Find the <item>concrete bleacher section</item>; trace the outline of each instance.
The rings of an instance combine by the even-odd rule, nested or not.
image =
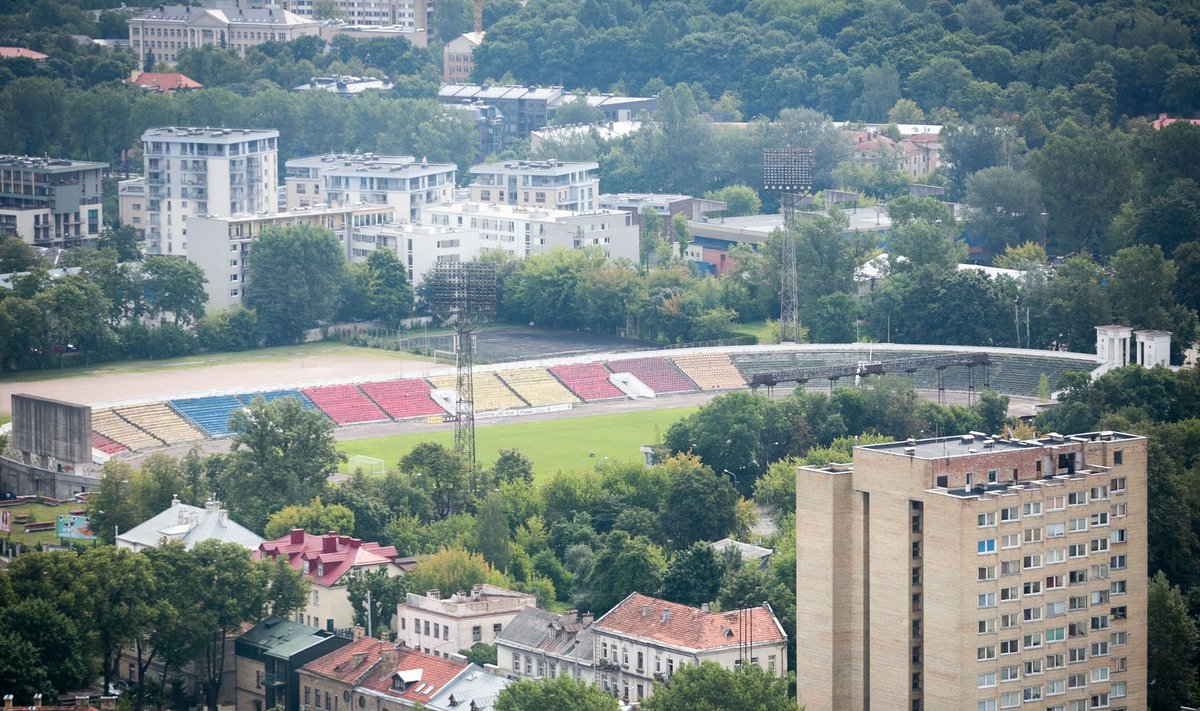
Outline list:
[[[130,423],[151,434],[169,445],[181,444],[203,440],[206,435],[183,418],[164,403],[148,403],[114,408],[115,412]]]
[[[123,445],[95,432],[91,434],[92,448],[109,455],[122,453],[129,450]]]
[[[586,402],[624,398],[625,394],[608,380],[613,373],[601,363],[579,363],[553,366],[547,370],[580,399]]]
[[[173,409],[189,421],[214,437],[222,437],[230,434],[228,420],[231,412],[244,406],[234,395],[218,395],[174,400],[168,403]]]
[[[474,412],[485,412],[524,408],[530,406],[493,373],[475,371],[473,379],[474,395],[473,408]],[[429,381],[436,389],[456,389],[456,376],[452,375],[432,376]]]
[[[697,353],[676,355],[671,358],[675,365],[693,382],[704,391],[742,388],[746,386],[747,382],[733,362],[728,353]]]
[[[335,422],[340,425],[387,420],[391,419],[355,385],[333,385],[320,387],[307,388],[302,391],[315,405]]]
[[[164,442],[137,427],[124,419],[112,409],[101,409],[92,411],[92,428],[94,432],[130,450],[141,451],[163,446]]]
[[[283,389],[276,390],[238,394],[237,398],[243,405],[249,405],[255,398],[262,397],[265,402],[271,402],[275,400],[286,398],[293,398],[300,402],[306,409],[317,409],[315,405],[298,389]]]
[[[579,399],[559,381],[547,371],[539,368],[510,371],[501,371],[497,374],[508,386],[533,407],[578,403]]]
[[[430,397],[431,387],[424,379],[411,378],[407,379],[368,383],[361,384],[361,390],[390,417],[397,420],[409,418],[444,415],[448,412]]]
[[[698,390],[695,384],[670,362],[666,358],[658,356],[625,359],[607,362],[607,367],[615,373],[630,373],[658,395],[689,392],[694,392]]]

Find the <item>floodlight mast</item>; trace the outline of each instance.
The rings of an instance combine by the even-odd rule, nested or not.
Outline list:
[[[496,301],[496,283],[495,264],[488,262],[440,262],[435,265],[432,309],[436,315],[456,331],[456,395],[454,448],[473,465],[476,461],[473,368],[475,356],[475,330],[490,320],[495,315]]]
[[[780,342],[799,342],[798,293],[796,257],[796,243],[794,229],[795,207],[811,192],[814,161],[814,151],[810,148],[787,147],[780,149],[766,149],[763,153],[763,185],[766,192],[778,192],[784,223],[781,263],[780,310]]]

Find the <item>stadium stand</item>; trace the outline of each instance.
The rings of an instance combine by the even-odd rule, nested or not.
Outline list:
[[[534,407],[574,403],[580,402],[567,388],[544,369],[523,369],[512,371],[502,371],[496,374],[522,398]]]
[[[678,368],[699,387],[703,390],[718,390],[744,387],[747,383],[727,353],[698,353],[673,356],[671,359]]]
[[[613,374],[601,363],[585,363],[583,364],[559,365],[548,369],[560,382],[583,401],[592,401],[623,398],[624,394],[607,379]]]
[[[168,403],[173,409],[189,421],[214,437],[220,437],[229,435],[228,419],[232,411],[243,407],[242,403],[234,395],[225,395],[173,400]]]
[[[155,448],[163,445],[162,441],[125,420],[110,408],[92,411],[92,427],[94,432],[133,451],[140,451]]]
[[[108,454],[117,454],[128,451],[127,447],[93,431],[92,436],[92,448]]]
[[[185,420],[163,403],[151,403],[114,408],[114,411],[126,420],[169,445],[188,443],[205,439],[205,434]]]
[[[665,358],[655,356],[640,358],[625,359],[607,362],[609,369],[616,373],[629,372],[657,394],[666,394],[688,392],[695,392],[698,388],[684,374]]]
[[[528,407],[527,403],[515,394],[505,383],[498,379],[494,373],[480,373],[476,372],[473,379],[474,391],[474,412],[484,412]],[[429,382],[436,388],[457,389],[456,376],[452,375],[430,377]]]
[[[274,400],[289,397],[297,399],[306,409],[317,409],[315,405],[297,389],[285,389],[269,391],[238,394],[237,398],[240,402],[247,405],[257,397],[262,397],[266,402],[270,402]]]
[[[425,380],[413,378],[381,382],[365,383],[361,387],[364,393],[390,417],[398,419],[447,414],[430,396],[430,386]]]
[[[355,385],[336,385],[330,386],[307,388],[302,391],[315,405],[339,425],[387,420],[388,416],[382,411]]]

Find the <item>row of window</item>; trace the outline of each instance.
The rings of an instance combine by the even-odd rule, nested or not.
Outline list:
[[[998,683],[1016,682],[1024,678],[1029,681],[1031,677],[1040,677],[1044,672],[1042,659],[1027,660],[1021,665],[1011,665],[1002,667],[997,671],[993,670],[977,673],[977,688],[993,688]],[[1113,666],[1098,667],[1091,670],[1071,674],[1061,680],[1050,680],[1046,682],[1048,688],[1054,689],[1065,680],[1065,686],[1070,689],[1085,688],[1088,684],[1089,675],[1092,684],[1109,682],[1110,672],[1115,673],[1127,671],[1127,658],[1119,657],[1112,660]],[[1059,659],[1053,660],[1059,667],[1049,667],[1049,657],[1047,664],[1047,670],[1062,668],[1062,655],[1050,655]]]
[[[1045,512],[1065,511],[1068,506],[1085,506],[1089,500],[1096,501],[1109,500],[1109,486],[1102,485],[1091,488],[1089,492],[1075,492],[1063,495],[1049,497],[1044,501],[1031,501],[1019,506],[1004,507],[997,512],[985,512],[977,514],[977,527],[995,527],[998,521],[1003,524],[1019,521],[1023,517],[1039,517]],[[1124,492],[1125,478],[1113,479],[1114,487],[1120,485],[1120,489],[1113,489],[1114,493]]]
[[[1072,700],[1062,704],[1044,707],[1048,711],[1087,711],[1091,709],[1109,709],[1111,700],[1124,698],[1126,694],[1125,683],[1113,684],[1109,691],[1093,694],[1088,698]],[[1022,703],[1035,703],[1043,699],[1043,690],[1039,687],[1030,687],[1020,692],[1007,692],[1001,695],[999,699],[982,699],[977,702],[977,711],[993,711],[1020,707]],[[1056,695],[1066,691],[1052,693],[1047,690],[1045,696]]]
[[[1069,533],[1080,533],[1088,531],[1089,517],[1079,517],[1064,523],[1047,524],[1045,527],[1027,528],[1021,534],[1015,533],[1003,535],[999,538],[977,539],[977,554],[982,555],[989,555],[997,552],[997,542],[1000,550],[1016,548],[1023,544],[1038,544],[1045,540],[1064,537]],[[1113,544],[1121,544],[1127,542],[1127,529],[1113,529],[1108,536],[1108,541]]]
[[[1089,646],[1083,646],[1067,649],[1065,656],[1061,652],[1047,655],[1045,669],[1050,670],[1060,668],[1068,664],[1084,663],[1090,657],[1107,656],[1112,648],[1127,644],[1127,632],[1110,632],[1108,641],[1101,640],[1093,643]],[[1042,648],[1043,642],[1042,632],[1027,634],[1021,639],[1014,639],[1002,641],[999,646],[992,644],[977,647],[977,661],[982,662],[996,660],[998,647],[1000,656],[1016,654],[1023,650]],[[1125,657],[1117,660],[1117,671],[1125,671]],[[1085,628],[1081,635],[1087,635]]]

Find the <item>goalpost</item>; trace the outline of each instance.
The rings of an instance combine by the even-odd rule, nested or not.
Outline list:
[[[383,475],[385,472],[385,463],[383,459],[371,457],[364,455],[355,455],[349,458],[348,466],[351,472],[361,469],[364,473],[372,475]]]

